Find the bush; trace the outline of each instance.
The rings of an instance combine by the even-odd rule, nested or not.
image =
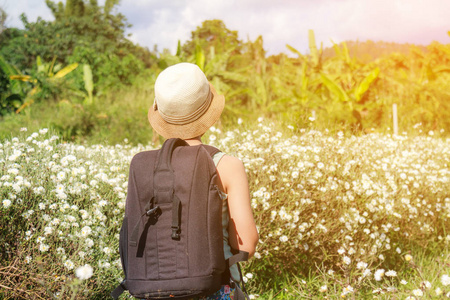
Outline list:
[[[245,265],[244,274],[251,292],[265,298],[279,297],[289,299],[314,295],[337,297],[353,294],[359,297],[371,297],[373,293],[385,293],[393,297],[404,297],[421,292],[430,296],[433,290],[425,287],[429,285],[447,293],[445,276],[449,270],[444,264],[450,261],[448,220],[450,216],[449,179],[449,139],[434,136],[396,137],[374,134],[359,137],[325,133],[291,127],[283,133],[274,125],[260,123],[257,127],[223,132],[213,127],[203,140],[244,161],[251,188],[252,204],[260,236],[255,258]],[[127,144],[112,146],[83,146],[70,143],[59,143],[59,136],[52,136],[44,129],[26,136],[27,132],[0,144],[0,232],[2,242],[0,284],[4,287],[0,296],[18,299],[58,297],[84,299],[104,299],[123,276],[118,251],[118,235],[123,215],[129,162],[134,154],[143,150],[142,146],[134,148]],[[75,270],[87,264],[94,269],[92,276],[84,280],[77,278]],[[400,282],[405,279],[411,283],[406,286]],[[423,271],[426,266],[430,273]]]

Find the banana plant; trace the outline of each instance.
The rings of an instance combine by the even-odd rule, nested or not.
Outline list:
[[[0,55],[0,80],[2,80],[1,85],[2,88],[0,96],[0,116],[4,115],[19,108],[22,103],[24,96],[24,92],[28,87],[26,86],[27,84],[18,80],[11,80],[11,77],[16,79],[16,76],[22,76],[19,70],[14,66],[10,64]]]
[[[229,70],[229,63],[236,48],[231,47],[231,48],[222,53],[216,53],[214,45],[209,47],[209,53],[206,55],[202,47],[197,43],[194,54],[187,59],[187,61],[197,64],[204,72],[217,91],[225,96],[227,100],[233,99],[233,101],[227,101],[227,104],[224,109],[233,115],[237,115],[242,112],[237,107],[237,105],[245,91],[243,87],[245,82],[249,79],[244,74],[246,68],[238,70]]]
[[[43,63],[39,55],[36,60],[37,72],[33,76],[27,75],[16,75],[10,76],[10,79],[25,82],[30,82],[34,87],[25,95],[24,102],[17,110],[16,113],[20,113],[23,109],[33,104],[35,100],[35,95],[41,94],[40,97],[46,97],[45,93],[52,93],[52,88],[60,85],[63,78],[73,71],[78,67],[78,63],[73,63],[63,68],[59,63],[55,65],[56,57],[54,57],[51,63]]]
[[[363,97],[370,87],[374,81],[378,78],[380,70],[377,66],[376,68],[369,72],[354,88],[350,90],[346,90],[337,82],[325,74],[320,74],[321,78],[324,85],[335,99],[337,99],[341,102],[345,103],[348,107],[352,114],[355,118],[358,125],[359,129],[362,129],[362,110],[366,110],[368,108],[362,102]],[[369,105],[373,105],[371,102]]]
[[[284,81],[293,85],[291,98],[297,100],[297,103],[290,103],[291,106],[296,104],[295,108],[298,109],[316,105],[321,102],[319,87],[322,84],[316,68],[318,65],[311,63],[306,56],[302,55],[297,49],[287,44],[286,47],[292,52],[298,55],[297,61],[301,64],[301,68],[287,61],[283,67],[285,70],[286,78],[283,78]],[[316,51],[314,34],[311,30],[310,38],[310,51],[315,53],[313,56],[313,61],[319,62],[319,53]],[[295,76],[291,76],[292,73]]]

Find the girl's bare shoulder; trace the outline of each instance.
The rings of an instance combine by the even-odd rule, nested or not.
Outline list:
[[[232,172],[232,171],[236,172],[243,171],[245,172],[244,163],[238,158],[227,154],[222,157],[218,166],[219,171],[225,171]]]

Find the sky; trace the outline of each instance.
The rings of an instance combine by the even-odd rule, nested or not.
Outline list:
[[[204,20],[219,19],[223,21],[228,29],[238,31],[241,41],[254,40],[261,35],[264,41],[264,47],[268,54],[291,53],[286,47],[286,43],[303,53],[308,53],[308,29],[314,30],[318,47],[322,41],[324,47],[332,46],[332,41],[337,43],[348,40],[363,41],[369,40],[427,45],[434,41],[438,41],[444,44],[450,44],[450,37],[447,33],[450,29],[450,0],[188,0],[122,0],[116,10],[127,16],[128,22],[133,25],[128,31],[131,35],[130,40],[152,50],[156,44],[160,52],[165,48],[174,53],[179,39],[183,43],[191,38],[191,34]],[[7,25],[11,27],[22,27],[19,17],[21,13],[25,13],[30,21],[35,21],[39,16],[47,20],[53,20],[52,14],[45,4],[45,0],[0,0],[0,5],[8,14]],[[100,5],[105,0],[99,0]]]

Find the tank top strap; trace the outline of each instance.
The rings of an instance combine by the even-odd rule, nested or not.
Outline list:
[[[216,167],[217,167],[217,166],[222,158],[222,157],[226,154],[222,152],[218,152],[214,154],[212,158]]]

